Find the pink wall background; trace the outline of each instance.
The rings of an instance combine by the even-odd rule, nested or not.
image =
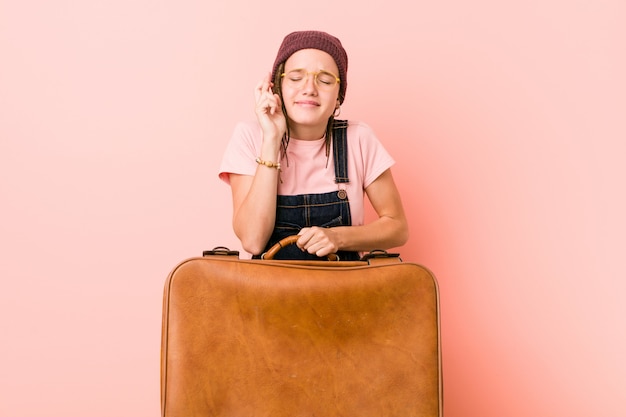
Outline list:
[[[221,154],[236,121],[253,117],[253,87],[270,67],[282,37],[292,30],[318,28],[340,36],[350,55],[349,88],[342,116],[369,122],[398,161],[394,170],[410,219],[412,238],[400,251],[405,260],[423,263],[435,272],[441,287],[446,416],[451,417],[626,416],[625,266],[626,92],[626,3],[620,0],[464,1],[307,2],[293,6],[238,0],[225,2],[121,0],[87,1],[0,0],[0,388],[0,416],[153,416],[159,414],[159,360],[162,289],[167,273],[180,261],[218,245],[240,248],[230,229],[230,193],[216,175]]]

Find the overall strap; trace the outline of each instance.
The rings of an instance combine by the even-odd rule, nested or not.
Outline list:
[[[348,172],[348,160],[347,137],[347,133],[348,120],[334,120],[332,137],[333,145],[333,151],[335,174],[335,183],[349,183]]]

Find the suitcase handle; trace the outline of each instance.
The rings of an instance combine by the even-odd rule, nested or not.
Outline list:
[[[281,240],[275,244],[267,251],[261,255],[261,259],[265,260],[269,260],[273,259],[276,254],[283,248],[292,244],[295,244],[299,237],[298,235],[291,235]],[[330,261],[338,261],[339,257],[336,253],[332,253],[327,255],[327,259]]]

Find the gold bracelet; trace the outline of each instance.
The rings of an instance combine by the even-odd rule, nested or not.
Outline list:
[[[257,157],[255,160],[258,164],[266,166],[270,168],[275,168],[279,171],[281,167],[280,162],[276,162],[266,161],[259,158],[261,157]]]

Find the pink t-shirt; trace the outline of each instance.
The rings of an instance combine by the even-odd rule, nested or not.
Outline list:
[[[349,183],[336,185],[332,147],[328,158],[327,157],[323,138],[313,141],[290,139],[287,151],[288,157],[281,160],[281,183],[279,180],[277,194],[282,195],[295,195],[332,192],[342,188],[346,190],[350,204],[353,225],[362,225],[364,221],[364,191],[372,182],[393,165],[394,161],[382,145],[370,127],[363,123],[350,121],[347,128],[348,170]],[[219,178],[229,184],[229,173],[254,176],[257,168],[256,158],[260,155],[262,140],[262,130],[256,121],[238,123],[223,157],[219,173]]]

